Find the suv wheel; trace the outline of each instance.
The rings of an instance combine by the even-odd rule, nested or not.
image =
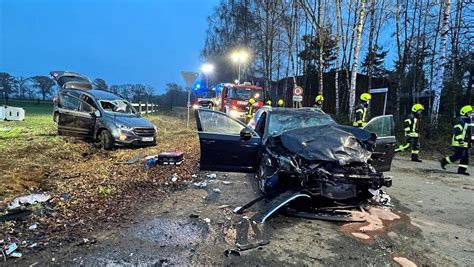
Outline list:
[[[99,141],[102,148],[106,150],[110,150],[113,148],[113,144],[112,137],[108,130],[102,130],[99,135]]]

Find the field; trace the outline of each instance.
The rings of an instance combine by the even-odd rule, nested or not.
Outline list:
[[[55,124],[52,119],[52,104],[21,103],[17,102],[9,105],[24,107],[26,112],[26,120],[21,122],[0,122],[0,184],[0,209],[8,204],[13,197],[35,192],[44,192],[53,197],[59,198],[64,195],[72,196],[70,201],[60,203],[55,207],[59,215],[50,221],[45,221],[43,225],[46,234],[56,232],[56,228],[81,220],[81,228],[68,227],[67,235],[89,230],[97,226],[97,222],[106,222],[116,220],[122,216],[132,216],[130,210],[144,199],[162,194],[169,189],[179,188],[181,183],[191,178],[191,172],[196,169],[198,153],[198,144],[193,120],[190,129],[186,129],[185,111],[178,109],[146,117],[159,128],[158,145],[153,147],[129,149],[118,149],[111,151],[100,150],[84,140],[68,137],[58,136]],[[177,148],[185,153],[185,161],[181,167],[176,167],[145,169],[143,162],[131,165],[121,163],[137,156],[142,157]],[[175,172],[181,177],[176,183],[167,183]],[[121,205],[117,206],[118,201]]]

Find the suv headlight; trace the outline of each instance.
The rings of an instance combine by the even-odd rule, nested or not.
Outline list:
[[[133,127],[131,127],[123,125],[117,125],[120,129],[122,131],[126,131],[128,132],[133,131]]]

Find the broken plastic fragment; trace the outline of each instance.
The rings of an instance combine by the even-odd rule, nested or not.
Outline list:
[[[207,223],[210,223],[212,221],[208,218],[206,218],[203,220]]]
[[[205,188],[207,187],[207,183],[203,181],[201,182],[195,182],[194,185],[195,187],[199,188],[203,189],[201,188]]]
[[[16,252],[13,253],[12,254],[11,252],[10,257],[17,258],[21,258],[22,257],[22,253]]]
[[[238,206],[240,207],[236,207],[233,211],[234,213],[238,213],[239,211],[242,207]]]
[[[51,197],[49,195],[41,194],[29,194],[31,195],[19,197],[15,198],[9,206],[8,209],[14,209],[18,208],[23,204],[27,204],[31,205],[48,201]]]
[[[13,253],[18,247],[16,243],[11,243],[4,252],[7,255],[9,255]]]
[[[28,230],[33,230],[37,229],[37,224],[35,224],[37,223],[33,224],[30,226],[29,226]]]
[[[220,195],[221,191],[219,188],[215,188],[214,187],[213,192],[218,193],[219,193]]]
[[[216,179],[217,175],[214,173],[210,173],[212,174],[208,174],[206,177],[209,179]]]
[[[171,180],[172,182],[176,182],[178,180],[178,176],[177,173],[174,173]]]
[[[230,181],[223,181],[221,182],[225,185],[229,185],[233,183]]]

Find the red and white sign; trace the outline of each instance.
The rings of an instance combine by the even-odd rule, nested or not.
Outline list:
[[[296,86],[293,90],[293,95],[298,96],[302,96],[303,94],[303,88],[299,86]]]

